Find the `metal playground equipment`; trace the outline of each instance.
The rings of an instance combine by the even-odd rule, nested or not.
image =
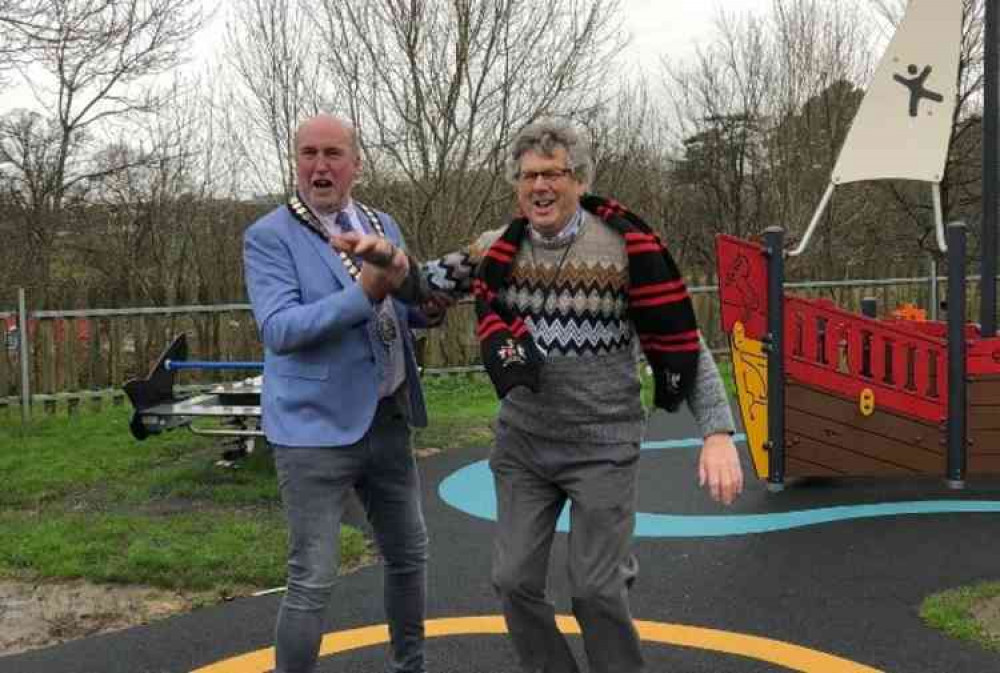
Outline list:
[[[176,372],[184,370],[215,370],[236,371],[259,370],[264,366],[262,362],[217,362],[188,360],[186,335],[180,334],[162,353],[145,379],[132,379],[124,384],[124,390],[134,409],[129,429],[134,437],[141,440],[153,435],[184,426],[196,434],[230,439],[236,446],[223,454],[224,459],[231,460],[252,451],[256,439],[264,436],[260,426],[260,398],[262,377],[258,376],[210,386],[208,390],[183,394],[175,384]]]

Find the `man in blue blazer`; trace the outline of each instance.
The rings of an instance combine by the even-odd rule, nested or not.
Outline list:
[[[426,581],[427,536],[422,512],[418,474],[410,444],[410,426],[426,426],[426,415],[409,327],[422,324],[422,313],[391,296],[403,284],[409,270],[398,225],[391,217],[352,200],[351,189],[362,165],[357,134],[349,124],[327,114],[303,121],[295,138],[298,193],[289,203],[265,215],[248,229],[243,242],[247,289],[266,354],[261,405],[263,429],[273,447],[279,485],[289,527],[287,591],[278,614],[276,632],[276,673],[311,673],[315,667],[339,559],[339,527],[349,489],[355,489],[366,510],[385,564],[385,608],[391,636],[387,672],[425,673],[423,640]],[[364,263],[334,249],[331,239],[348,232],[379,235],[382,264]]]

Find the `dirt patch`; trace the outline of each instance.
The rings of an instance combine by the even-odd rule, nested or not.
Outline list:
[[[972,616],[994,642],[1000,643],[1000,596],[980,600],[973,604],[971,611]]]
[[[94,635],[141,625],[186,612],[223,599],[218,593],[185,593],[132,585],[97,585],[82,581],[51,583],[37,583],[0,578],[0,656],[10,655]],[[147,507],[149,512],[160,514],[190,511],[194,506],[187,500],[158,500]],[[378,561],[378,556],[369,549],[354,562],[341,568],[341,574],[348,574]],[[345,523],[350,523],[363,530],[368,530],[363,508],[356,502],[353,520],[345,511]],[[93,508],[93,502],[104,502],[103,498],[81,498],[69,504],[70,509],[78,512]],[[441,453],[441,448],[429,447],[414,450],[419,459]],[[259,595],[284,591],[281,587],[254,594]],[[198,503],[197,511],[207,511],[204,504]]]
[[[12,654],[92,635],[139,625],[175,614],[191,610],[203,601],[203,597],[188,595],[146,587],[105,585],[94,585],[81,581],[53,584],[37,584],[5,580],[0,582],[0,656]]]

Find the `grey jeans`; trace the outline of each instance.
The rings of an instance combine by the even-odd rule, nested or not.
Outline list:
[[[493,582],[502,602],[506,623],[523,671],[527,673],[578,673],[579,669],[565,639],[556,626],[554,605],[546,598],[547,569],[558,516],[567,500],[571,501],[568,564],[573,613],[579,623],[591,673],[638,673],[644,666],[637,633],[629,611],[628,590],[638,571],[637,559],[630,552],[635,519],[639,446],[635,443],[588,444],[560,442],[535,436],[498,422],[495,448],[490,459],[497,494],[498,526],[494,547]]]
[[[427,535],[420,500],[419,476],[409,441],[409,427],[394,400],[381,401],[370,431],[359,441],[351,446],[312,448],[276,446],[274,452],[280,490],[288,525],[287,589],[276,621],[276,673],[312,673],[315,668],[324,627],[324,614],[330,602],[338,570],[340,525],[349,488],[356,490],[371,522],[378,547],[384,559],[384,607],[391,638],[385,670],[392,673],[424,673],[424,621],[426,586]]]

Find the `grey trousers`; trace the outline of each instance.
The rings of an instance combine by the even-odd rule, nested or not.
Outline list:
[[[338,570],[340,525],[349,488],[356,490],[371,522],[379,550],[384,559],[384,608],[390,632],[390,644],[385,671],[393,673],[425,673],[424,652],[424,627],[426,584],[427,536],[421,505],[418,473],[410,445],[408,424],[394,401],[382,400],[369,432],[356,444],[341,447],[303,448],[276,446],[274,452],[280,490],[288,524],[288,587],[280,608],[276,628],[276,673],[312,673],[315,668],[324,627],[324,614],[330,602]]]
[[[555,624],[555,607],[546,597],[546,578],[557,519],[567,498],[571,502],[568,565],[573,613],[580,625],[590,673],[636,673],[643,670],[640,642],[629,611],[628,590],[638,571],[637,561],[630,551],[635,519],[637,467],[640,449],[637,444],[578,444],[559,442],[524,433],[503,423],[498,423],[496,442],[490,461],[497,493],[498,525],[493,558],[493,583],[501,599],[506,623],[524,673],[578,673],[579,669],[565,639]]]

